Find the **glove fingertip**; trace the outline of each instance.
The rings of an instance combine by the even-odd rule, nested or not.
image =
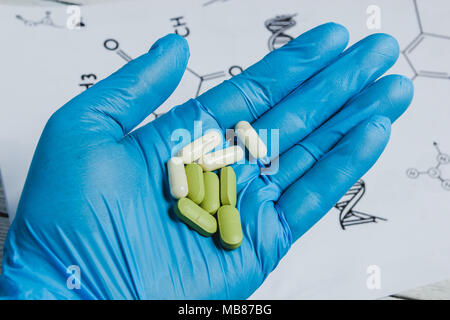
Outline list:
[[[392,36],[388,34],[384,33],[376,33],[367,37],[366,39],[371,42],[372,46],[372,50],[376,53],[385,57],[388,63],[389,62],[392,66],[398,58],[400,53],[400,49],[398,41]]]

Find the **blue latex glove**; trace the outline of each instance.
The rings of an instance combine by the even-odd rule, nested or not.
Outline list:
[[[375,82],[396,61],[399,51],[397,42],[388,35],[378,34],[367,37],[347,50],[348,32],[340,25],[329,23],[307,32],[280,49],[273,52],[241,74],[225,82],[199,97],[173,109],[162,117],[130,133],[132,129],[161,104],[175,89],[185,70],[189,54],[186,40],[171,34],[157,41],[148,53],[129,63],[114,74],[73,99],[54,114],[48,122],[35,152],[17,212],[6,242],[0,288],[1,295],[12,298],[152,299],[157,298],[246,298],[254,292],[298,238],[314,225],[375,162],[388,142],[391,123],[404,112],[412,99],[413,89],[411,82],[402,76],[387,76]],[[251,122],[256,129],[279,129],[279,171],[274,175],[260,175],[260,164],[235,164],[239,188],[238,208],[241,215],[244,237],[241,247],[232,251],[221,250],[216,237],[204,238],[176,218],[171,209],[174,203],[169,194],[166,164],[179,142],[170,140],[174,130],[184,128],[193,133],[194,121],[203,122],[203,132],[214,127],[224,131],[243,119]],[[81,287],[71,289],[67,286],[72,265],[79,267]]]

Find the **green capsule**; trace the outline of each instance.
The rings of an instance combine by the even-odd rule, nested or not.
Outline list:
[[[222,205],[227,205],[236,206],[237,199],[236,192],[236,175],[232,167],[227,167],[221,168],[220,175],[220,196]]]
[[[200,234],[207,237],[212,236],[217,230],[217,223],[215,218],[209,213],[196,204],[191,200],[187,198],[181,198],[176,202],[174,210],[178,218]]]
[[[199,204],[203,201],[205,193],[203,173],[202,167],[197,164],[193,163],[191,164],[187,164],[185,168],[187,178],[188,186],[188,198],[197,204]]]
[[[217,213],[217,217],[220,237],[220,242],[223,247],[230,250],[238,248],[241,244],[243,239],[243,235],[242,230],[239,212],[235,207],[228,205],[220,207]]]
[[[201,204],[200,204],[203,209],[211,214],[215,214],[220,206],[219,178],[215,173],[211,172],[204,172],[203,175],[204,181],[205,195],[203,200]]]

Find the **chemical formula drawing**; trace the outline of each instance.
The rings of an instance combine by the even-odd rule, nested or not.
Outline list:
[[[20,14],[16,14],[16,19],[22,22],[25,26],[32,27],[43,26],[47,26],[59,29],[64,29],[66,28],[70,30],[86,27],[86,25],[83,21],[83,17],[81,17],[80,10],[79,6],[75,5],[67,8],[67,14],[69,14],[66,26],[60,25],[54,22],[52,16],[52,12],[49,10],[45,11],[44,15],[41,19],[35,20],[29,19]]]
[[[88,73],[90,74],[82,74],[80,78],[82,82],[78,84],[78,85],[86,90],[88,89],[93,85],[94,85],[97,80],[97,75],[92,73]]]
[[[193,75],[198,78],[199,82],[198,81],[198,86],[196,92],[194,96],[196,98],[202,93],[206,91],[205,88],[205,82],[213,80],[225,78],[227,74],[232,77],[242,72],[243,71],[242,67],[238,66],[231,66],[228,70],[228,72],[224,71],[220,71],[207,74],[201,75],[197,73],[190,68],[185,69]]]
[[[111,38],[104,41],[103,45],[105,49],[109,50],[114,52],[127,62],[131,61],[132,59],[129,55],[124,52],[119,46],[119,42],[116,40]]]
[[[226,70],[219,71],[202,74],[195,71],[189,67],[186,68],[187,73],[197,78],[198,84],[196,89],[194,93],[193,92],[193,97],[196,98],[201,94],[211,87],[211,86],[206,85],[207,83],[215,80],[215,84],[219,80],[223,79],[224,81],[228,76],[232,77],[242,72],[243,68],[237,65],[233,65]],[[133,58],[123,50],[120,47],[118,40],[111,38],[104,41],[103,45],[106,50],[114,52],[121,58],[126,62],[130,62]],[[95,81],[96,77],[94,74],[82,75],[82,80],[91,79]],[[89,82],[87,83],[78,84],[86,89],[93,85],[96,82]],[[156,114],[154,111],[152,114],[152,118],[157,118],[163,114]]]
[[[185,21],[185,20],[184,16],[176,16],[178,17],[171,18],[170,21],[175,24],[172,25],[173,29],[174,27],[174,32],[179,35],[185,38],[187,38],[190,34],[191,32]]]
[[[206,1],[203,5],[204,6],[206,6],[220,2],[226,2],[229,0],[210,0]]]
[[[402,52],[402,53],[413,72],[412,80],[414,81],[417,77],[439,78],[444,79],[450,79],[450,35],[439,34],[427,32],[423,25],[422,19],[418,4],[418,0],[412,0],[419,29],[419,34],[406,47]],[[442,57],[444,54],[445,61],[445,65],[436,66],[436,61],[440,61]],[[436,59],[429,59],[429,52],[432,52]],[[427,60],[423,58],[427,56]]]

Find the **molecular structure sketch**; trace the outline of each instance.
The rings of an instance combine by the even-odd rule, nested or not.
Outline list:
[[[295,26],[296,22],[294,18],[297,14],[290,14],[288,15],[279,15],[265,21],[265,25],[266,29],[272,33],[268,41],[268,47],[270,51],[277,49],[284,45],[293,39],[293,37],[285,33],[289,29]]]
[[[420,171],[414,168],[410,168],[406,171],[406,175],[411,179],[415,179],[422,175],[427,175],[431,178],[440,181],[442,188],[447,191],[450,191],[450,179],[445,179],[442,177],[441,166],[446,165],[450,163],[450,155],[446,154],[441,151],[437,142],[434,142],[433,145],[437,152],[436,158],[437,162],[435,166],[431,167],[425,171]]]
[[[51,11],[47,11],[46,10],[45,15],[42,19],[38,20],[35,21],[24,18],[22,15],[18,14],[17,13],[16,18],[24,23],[24,25],[29,26],[35,26],[44,25],[53,27],[58,28],[63,28],[63,27],[54,23],[52,18],[51,17]]]
[[[206,2],[203,4],[203,6],[207,6],[215,3],[222,2],[226,2],[229,0],[210,0]]]
[[[387,221],[387,219],[371,215],[354,210],[354,208],[362,198],[365,192],[365,183],[363,180],[359,180],[358,182],[354,184],[350,190],[343,196],[339,202],[335,204],[335,208],[340,211],[339,219],[341,228],[344,230],[350,226],[365,224],[370,223],[376,223],[379,221]]]
[[[450,68],[448,71],[440,70],[436,70],[435,67],[424,66],[418,58],[415,55],[417,51],[423,50],[423,47],[427,45],[434,45],[438,47],[435,53],[442,54],[441,50],[444,45],[444,40],[448,46],[450,43],[450,36],[426,32],[423,26],[422,19],[418,5],[418,0],[412,0],[413,2],[415,13],[417,19],[419,30],[419,34],[413,39],[411,43],[406,46],[402,53],[413,72],[412,80],[414,81],[417,77],[439,78],[446,79],[450,79]]]
[[[198,79],[198,85],[194,97],[197,98],[200,94],[204,92],[205,85],[207,81],[215,80],[220,78],[224,78],[228,75],[232,77],[242,72],[243,68],[237,65],[233,65],[226,71],[220,71],[201,75],[189,67],[185,70]],[[127,62],[132,60],[131,56],[129,55],[121,49],[118,41],[111,38],[104,41],[103,45],[106,50],[114,52]],[[156,114],[155,112],[151,114],[156,118],[157,118],[163,114]],[[91,83],[88,85],[92,85]],[[85,86],[85,84],[82,85]]]

